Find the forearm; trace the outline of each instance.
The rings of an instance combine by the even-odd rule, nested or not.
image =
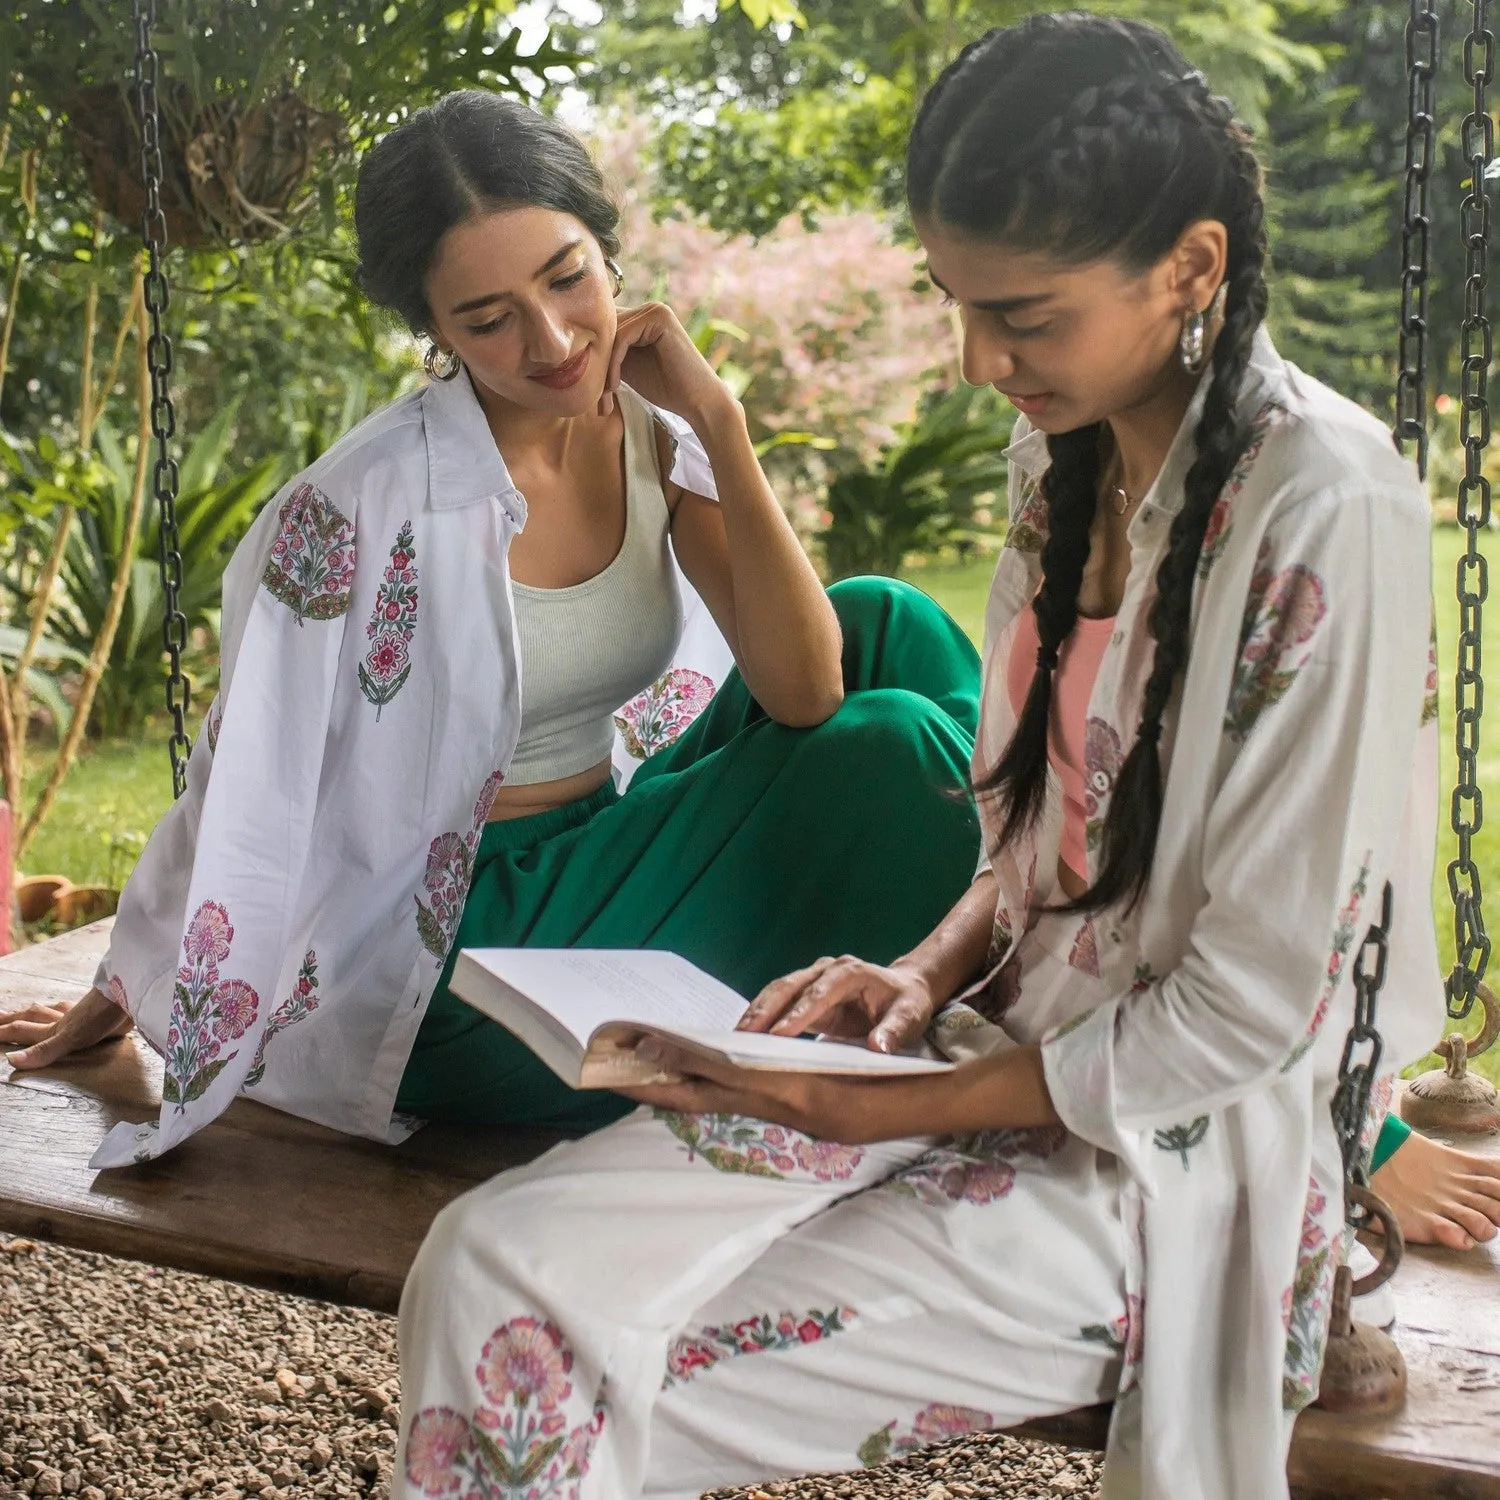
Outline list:
[[[1035,1128],[1061,1123],[1044,1078],[1040,1047],[1024,1046],[956,1067],[953,1071],[885,1081],[818,1080],[807,1119],[814,1133],[844,1140],[850,1144],[928,1136],[963,1136],[991,1130]]]
[[[928,988],[936,1010],[976,976],[986,960],[991,943],[997,902],[996,877],[987,870],[970,887],[930,935],[906,955],[894,961],[892,966],[917,974]]]
[[[796,728],[823,722],[842,702],[841,635],[835,611],[762,471],[739,404],[728,400],[692,421],[714,470],[727,542],[738,660],[751,693],[773,719]]]

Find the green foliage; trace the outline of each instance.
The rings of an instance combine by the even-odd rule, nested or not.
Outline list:
[[[164,79],[180,84],[194,103],[255,103],[284,90],[294,91],[312,107],[341,117],[351,145],[365,145],[396,116],[452,88],[483,87],[518,94],[528,79],[544,84],[546,69],[570,65],[574,57],[546,40],[533,54],[520,54],[520,33],[504,24],[516,0],[402,0],[382,5],[362,0],[158,0],[154,42],[164,61]],[[136,43],[127,5],[105,5],[102,0],[13,0],[0,15],[0,53],[18,91],[9,116],[23,147],[44,135],[49,115],[65,110],[82,87],[123,85],[132,75]]]
[[[210,422],[188,449],[181,463],[178,519],[184,573],[178,603],[201,647],[209,647],[216,639],[222,571],[230,554],[258,511],[292,470],[289,458],[271,455],[234,474],[225,471],[237,411],[231,405]],[[66,497],[79,510],[70,532],[49,619],[52,658],[77,663],[87,659],[104,619],[119,559],[134,477],[134,465],[108,427],[102,423],[97,434],[99,457],[80,486]],[[148,492],[122,617],[93,709],[97,729],[105,735],[123,733],[136,726],[161,694],[163,597],[159,573],[156,507]],[[4,578],[19,621],[31,596],[30,580],[24,573]],[[51,548],[57,512],[38,525],[34,543],[37,556]]]
[[[962,385],[949,392],[935,394],[883,452],[876,467],[839,473],[829,484],[824,505],[830,518],[820,538],[831,578],[871,573],[896,575],[909,553],[935,551],[972,520],[979,499],[1004,489],[1007,468],[1001,452],[1008,442],[1014,416],[991,389]]]
[[[683,25],[677,0],[619,0],[597,26],[570,29],[559,9],[559,33],[591,63],[579,82],[602,101],[625,94],[664,117],[659,146],[661,210],[688,209],[724,231],[761,235],[787,212],[809,219],[821,209],[900,204],[905,137],[920,96],[963,44],[992,26],[1010,24],[1048,5],[1035,0],[828,0],[805,10],[806,25],[755,25],[745,13],[726,6],[714,16]],[[1321,15],[1333,9],[1332,0],[1208,0],[1188,7],[1179,0],[1117,0],[1096,8],[1161,24],[1253,124],[1261,124],[1269,91],[1315,74],[1322,62],[1318,49],[1286,33],[1286,15]]]

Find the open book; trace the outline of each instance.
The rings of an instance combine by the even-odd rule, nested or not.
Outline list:
[[[461,950],[451,982],[453,992],[516,1035],[573,1088],[608,1088],[675,1081],[678,1077],[636,1057],[633,1045],[646,1034],[667,1040],[681,1050],[755,1069],[883,1076],[942,1071],[952,1066],[947,1061],[909,1055],[879,1053],[857,1044],[734,1030],[748,1004],[740,995],[678,955],[659,951],[519,948]]]

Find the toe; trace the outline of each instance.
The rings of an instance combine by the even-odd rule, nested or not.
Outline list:
[[[1470,1229],[1479,1242],[1487,1242],[1500,1232],[1500,1201],[1484,1192],[1467,1191],[1460,1189],[1456,1200],[1469,1212],[1480,1227]]]

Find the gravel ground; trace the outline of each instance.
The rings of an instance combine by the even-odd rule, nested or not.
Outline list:
[[[252,1493],[271,1500],[329,1496],[387,1500],[397,1421],[398,1382],[395,1319],[26,1241],[0,1239],[0,1497],[75,1495],[82,1500],[241,1500]],[[718,1500],[1009,1500],[1013,1497],[1095,1496],[1100,1472],[1096,1457],[988,1436],[935,1449],[877,1470],[712,1492]]]

